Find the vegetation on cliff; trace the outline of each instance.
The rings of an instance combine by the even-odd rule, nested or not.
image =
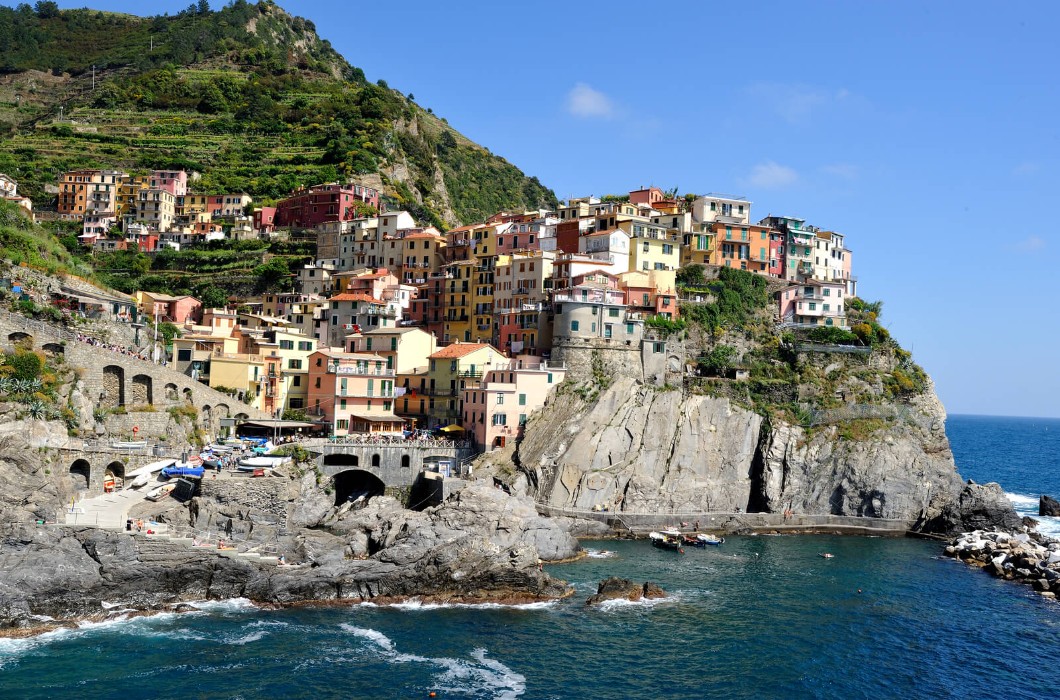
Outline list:
[[[58,172],[80,167],[183,168],[203,174],[194,187],[201,192],[247,192],[260,202],[278,199],[297,186],[356,178],[380,185],[392,203],[437,226],[479,220],[501,209],[556,205],[555,195],[538,181],[460,135],[446,123],[381,81],[373,85],[315,33],[314,23],[288,14],[268,0],[254,4],[238,0],[215,12],[203,1],[174,16],[145,18],[90,10],[56,10],[51,3],[0,9],[0,70],[12,74],[0,83],[0,134],[9,136],[0,146],[0,170],[16,178],[27,195],[44,202],[44,185],[53,183]]]

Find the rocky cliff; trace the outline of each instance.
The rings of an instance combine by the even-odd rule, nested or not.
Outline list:
[[[976,519],[974,512],[990,511],[999,524],[1011,524],[1014,513],[1002,494],[961,482],[945,432],[945,413],[929,382],[923,392],[896,401],[843,407],[817,413],[809,426],[785,420],[786,411],[755,411],[725,396],[700,394],[693,388],[656,387],[626,376],[602,390],[593,402],[595,393],[568,389],[531,420],[516,453],[525,487],[550,505],[574,509],[605,509],[616,512],[641,513],[761,512],[859,516],[904,520],[916,528],[950,533],[965,528],[965,517]],[[809,387],[793,385],[793,394],[807,395]]]

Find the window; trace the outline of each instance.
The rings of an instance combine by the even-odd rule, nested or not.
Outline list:
[[[321,386],[321,378],[316,376],[315,381],[315,385],[314,383],[315,388],[320,388]]]
[[[579,330],[579,321],[573,319],[570,323],[570,331],[575,332]]]
[[[310,351],[313,349],[311,341],[298,341],[298,350],[303,351]]]
[[[823,296],[831,296],[831,289],[827,288],[823,288]]]
[[[525,425],[527,421],[527,415],[525,414],[520,414],[519,417],[519,426],[525,426]]]
[[[344,411],[347,407],[347,401],[345,398],[341,398],[340,401],[340,409]]]
[[[492,425],[496,426],[499,425],[506,425],[506,414],[501,413],[497,414],[494,414],[492,418]]]
[[[809,305],[809,310],[814,311],[816,310],[816,303],[814,302],[810,302]]]
[[[547,377],[547,383],[549,383],[549,384],[553,383],[553,374],[548,372]]]
[[[499,405],[503,405],[504,401],[504,395],[499,393],[498,392],[496,399],[496,404]]]
[[[450,371],[454,371],[454,373],[457,369],[457,364],[458,364],[456,360],[452,360],[450,364]]]
[[[293,377],[293,383],[292,381],[293,386],[297,386],[295,387],[301,386],[300,383],[301,377],[297,375]]]
[[[648,253],[650,249],[650,245],[646,240],[643,244],[642,248],[644,253]]]
[[[526,404],[526,394],[524,393],[520,393],[522,394],[519,394],[518,402],[520,406],[525,406]]]
[[[369,337],[370,338],[366,338],[366,350],[371,351],[372,349],[372,341],[373,339]]]
[[[653,345],[653,352],[656,354],[660,354],[665,352],[665,342],[654,342]]]
[[[302,359],[290,359],[288,363],[288,369],[302,369]]]
[[[830,305],[826,303],[824,304],[823,305],[823,311],[825,312],[829,312],[830,310]]]
[[[673,246],[670,244],[665,244],[662,246],[663,252],[663,254],[667,255],[671,255],[673,252]]]
[[[617,318],[619,315],[619,309],[615,308],[612,308],[608,310],[608,316],[612,318]]]
[[[177,355],[177,361],[191,361],[192,357],[192,349],[179,349]]]
[[[632,322],[628,322],[627,324],[626,322],[626,333],[630,335],[634,333],[634,325]]]

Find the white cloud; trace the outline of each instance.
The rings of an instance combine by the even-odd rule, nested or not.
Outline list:
[[[860,174],[860,168],[855,165],[847,163],[835,163],[822,166],[821,171],[829,175],[846,180],[854,180],[858,178]]]
[[[755,83],[744,90],[750,97],[767,105],[788,122],[794,124],[805,123],[824,110],[835,108],[841,104],[856,99],[855,95],[845,88],[831,90],[800,84],[766,83]]]
[[[1047,247],[1047,243],[1043,238],[1033,235],[1032,235],[1018,242],[1014,246],[1015,251],[1031,253],[1042,251]]]
[[[798,179],[798,173],[792,168],[768,160],[753,167],[749,175],[742,180],[746,186],[766,189],[781,188],[794,184]]]
[[[574,116],[582,118],[599,118],[608,119],[615,116],[615,106],[608,96],[584,83],[578,83],[568,92],[566,105],[567,111]]]

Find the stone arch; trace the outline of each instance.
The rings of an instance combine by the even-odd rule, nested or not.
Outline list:
[[[153,404],[153,380],[149,375],[143,374],[136,374],[132,380],[132,403],[135,405],[148,405]]]
[[[228,405],[221,403],[214,407],[217,418],[228,418],[230,415],[230,409]]]
[[[245,413],[238,413],[235,415],[235,419],[240,420],[247,420],[249,419],[249,415]]]
[[[371,457],[371,466],[378,468],[380,465],[381,459],[379,453],[374,453]]]
[[[54,356],[63,356],[65,352],[65,346],[61,343],[52,342],[43,344],[42,349],[45,352]]]
[[[91,482],[91,465],[86,459],[78,459],[73,462],[70,468],[69,472],[73,480],[75,490],[87,490]]]
[[[194,403],[193,398],[193,393],[190,387],[185,387],[182,392],[183,397],[185,402],[191,405],[195,404]]]
[[[410,455],[404,454],[401,458],[401,468],[409,468],[411,465],[411,460]]]
[[[33,341],[33,336],[27,333],[19,331],[15,331],[7,335],[9,341],[12,343],[19,343],[28,340],[31,344]]]
[[[168,402],[177,402],[179,399],[179,391],[177,385],[173,383],[166,383],[164,387],[165,397]]]
[[[116,460],[109,463],[105,469],[104,474],[104,478],[113,477],[117,479],[124,479],[126,470],[125,464],[120,461]]]
[[[208,405],[203,405],[200,410],[200,425],[205,428],[209,428],[212,424],[212,408]]]
[[[115,365],[108,365],[103,368],[103,392],[100,403],[103,408],[117,408],[125,405],[125,373],[122,367]]]
[[[359,456],[354,454],[341,453],[327,454],[323,458],[323,462],[324,466],[350,466],[355,467],[359,466]]]
[[[365,503],[370,499],[385,493],[385,484],[381,479],[370,472],[357,469],[341,471],[334,476],[335,494],[335,506],[341,505],[349,501],[355,501],[362,497]]]

